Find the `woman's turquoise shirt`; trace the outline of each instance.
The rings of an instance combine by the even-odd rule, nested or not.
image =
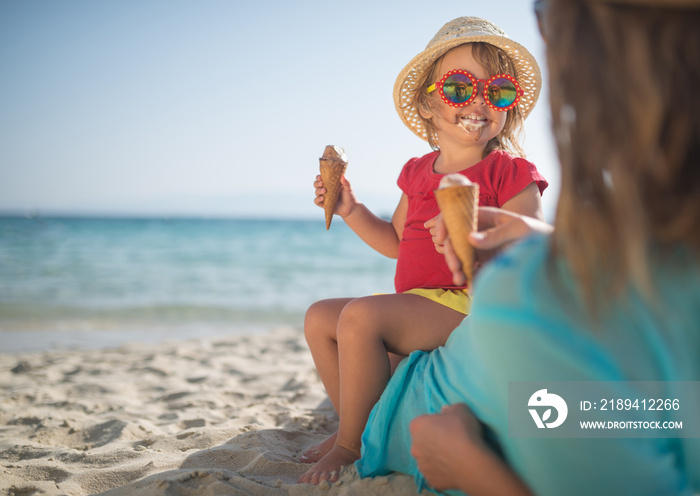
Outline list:
[[[535,237],[518,244],[484,268],[476,283],[471,314],[452,334],[445,346],[431,352],[415,352],[402,362],[370,416],[363,438],[362,458],[355,463],[362,478],[397,471],[414,475],[420,488],[424,482],[410,453],[409,422],[418,415],[439,412],[445,404],[466,403],[487,427],[487,433],[495,438],[509,463],[538,496],[585,495],[685,495],[700,491],[700,439],[598,438],[553,439],[549,438],[515,438],[508,435],[508,381],[601,381],[610,397],[616,397],[614,381],[700,381],[700,265],[681,248],[667,255],[652,271],[655,293],[646,299],[631,289],[602,309],[595,320],[577,294],[569,272],[562,262],[552,262],[547,237]]]

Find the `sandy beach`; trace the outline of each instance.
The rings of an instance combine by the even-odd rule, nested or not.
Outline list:
[[[296,479],[309,467],[297,460],[303,449],[325,438],[337,427],[337,418],[325,394],[300,330],[281,328],[270,333],[152,344],[129,344],[102,350],[73,349],[26,353],[0,353],[0,495],[103,495],[107,496],[146,495],[348,495],[385,494],[416,495],[416,487],[411,478],[399,474],[359,481],[353,467],[344,470],[340,482],[315,486],[295,484]]]

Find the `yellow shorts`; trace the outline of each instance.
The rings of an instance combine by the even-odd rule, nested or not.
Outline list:
[[[463,314],[468,315],[471,307],[471,298],[466,290],[456,289],[436,289],[416,288],[404,292],[404,294],[413,294],[421,296],[448,307]]]

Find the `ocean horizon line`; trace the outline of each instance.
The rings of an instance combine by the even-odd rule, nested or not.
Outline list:
[[[298,214],[282,215],[262,214],[200,213],[183,213],[163,214],[152,212],[135,213],[129,212],[87,212],[65,211],[34,211],[12,210],[0,210],[0,219],[49,220],[53,219],[100,220],[154,220],[171,221],[186,220],[239,221],[302,222],[318,222],[325,227],[325,220],[322,210],[319,215]],[[391,219],[391,213],[376,214],[387,221]],[[336,216],[332,222],[345,223],[341,217]]]

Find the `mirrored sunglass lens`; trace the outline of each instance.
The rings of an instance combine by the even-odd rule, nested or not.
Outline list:
[[[512,104],[515,100],[517,96],[517,90],[513,82],[508,79],[502,78],[498,78],[491,82],[487,91],[487,95],[489,99],[496,107],[503,108]]]
[[[454,103],[464,103],[470,98],[473,92],[473,85],[471,80],[466,75],[460,74],[454,74],[446,79],[443,86],[443,91],[446,98]]]

